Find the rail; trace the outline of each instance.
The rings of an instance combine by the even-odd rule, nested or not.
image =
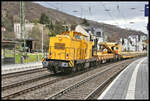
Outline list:
[[[123,63],[119,63],[115,65],[105,69],[102,71],[96,74],[93,74],[93,75],[82,80],[64,89],[58,92],[57,92],[54,94],[44,99],[56,99],[62,96],[66,93],[67,93],[72,90],[78,87],[92,79],[98,76],[111,69],[114,67],[118,66]]]

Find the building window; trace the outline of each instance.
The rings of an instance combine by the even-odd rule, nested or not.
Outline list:
[[[101,32],[97,32],[96,35],[97,37],[101,37]]]

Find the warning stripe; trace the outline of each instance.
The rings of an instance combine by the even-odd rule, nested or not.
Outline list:
[[[71,67],[75,66],[74,65],[74,61],[70,60],[69,65]]]

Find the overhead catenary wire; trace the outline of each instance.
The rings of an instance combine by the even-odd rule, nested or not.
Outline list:
[[[71,3],[73,4],[70,3],[68,4],[61,2],[57,3],[53,2],[55,3],[46,2],[46,4],[58,10],[61,10],[62,8],[62,4],[65,4],[67,6],[73,6],[71,7],[76,6],[80,6],[80,17],[82,18],[86,18],[86,15],[82,13],[85,13],[83,12],[84,10],[82,6],[83,5],[75,4]],[[116,19],[114,19],[114,18],[103,2],[101,2],[102,5],[107,13],[114,22],[114,24],[119,26],[120,25],[119,22],[118,23]],[[89,13],[89,15],[92,15],[92,7],[90,6],[88,7],[87,8],[87,9]],[[118,8],[117,9],[120,14],[124,20],[125,21],[126,20],[125,17],[123,14],[121,14],[119,6],[117,6]],[[57,5],[60,4],[59,8]],[[53,4],[58,4],[56,5],[54,6]],[[126,28],[128,27],[126,26],[125,26]],[[126,22],[127,22],[128,21],[126,21]]]
[[[119,23],[115,20],[114,19],[110,12],[108,10],[103,2],[102,1],[102,5],[107,13],[112,19],[115,23],[115,24],[119,25]]]

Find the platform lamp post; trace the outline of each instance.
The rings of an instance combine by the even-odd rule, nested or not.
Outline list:
[[[45,24],[43,25],[42,26],[42,31],[41,29],[42,33],[42,58],[43,56],[43,49],[44,43],[43,36],[44,28]],[[46,25],[47,25],[47,24],[46,23]]]
[[[43,31],[44,27],[43,29],[44,25],[42,25],[42,58],[43,56]]]
[[[25,42],[25,14],[24,14],[24,2],[23,1],[20,2],[20,26],[21,26],[21,39],[23,39],[24,42],[24,46],[22,48],[24,49],[24,56],[26,56],[26,50],[25,47],[26,47],[26,42]],[[23,48],[24,47],[24,48]]]

